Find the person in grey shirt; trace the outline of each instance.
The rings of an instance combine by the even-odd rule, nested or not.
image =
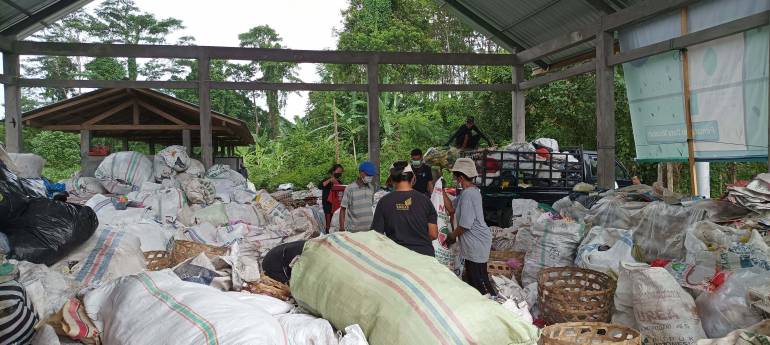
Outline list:
[[[470,158],[458,158],[452,169],[454,179],[457,186],[462,187],[462,191],[454,201],[450,202],[448,196],[444,192],[445,204],[448,212],[456,221],[457,225],[449,237],[451,241],[458,240],[460,245],[460,254],[464,260],[464,267],[463,280],[475,288],[483,295],[497,296],[497,294],[489,279],[487,268],[492,242],[491,232],[484,219],[481,192],[473,183],[473,178],[478,175],[475,164]]]

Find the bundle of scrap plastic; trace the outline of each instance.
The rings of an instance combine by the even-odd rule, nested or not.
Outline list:
[[[432,147],[427,150],[424,156],[425,162],[432,166],[436,167],[440,167],[444,169],[450,169],[459,155],[459,149],[451,147],[443,148]]]

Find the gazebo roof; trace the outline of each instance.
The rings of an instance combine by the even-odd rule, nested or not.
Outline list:
[[[192,145],[200,145],[200,123],[199,106],[151,89],[118,88],[96,90],[24,113],[22,119],[24,125],[29,127],[70,132],[78,132],[82,130],[90,130],[93,137],[127,138],[133,141],[151,142],[159,144],[179,144],[182,139],[182,130],[191,130]],[[255,143],[245,121],[213,111],[211,113],[213,137],[217,145],[249,145]]]

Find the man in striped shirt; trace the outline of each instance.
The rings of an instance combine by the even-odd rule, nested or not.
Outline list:
[[[376,167],[371,161],[364,161],[359,166],[359,176],[355,182],[347,186],[344,192],[341,204],[339,220],[339,231],[348,231],[352,232],[367,231],[371,229],[373,214],[373,197],[376,186],[373,178],[376,174]]]

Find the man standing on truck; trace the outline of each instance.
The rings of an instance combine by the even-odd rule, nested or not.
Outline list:
[[[431,167],[423,161],[423,153],[419,148],[415,148],[410,152],[411,159],[410,163],[416,180],[413,189],[422,193],[429,197],[433,189],[433,176]]]
[[[343,194],[340,211],[339,222],[339,231],[343,231],[347,230],[352,232],[367,231],[371,229],[373,214],[373,197],[375,190],[373,178],[376,174],[376,167],[371,161],[364,161],[359,166],[359,175],[356,181],[347,186]]]
[[[471,150],[477,148],[480,140],[482,137],[490,146],[494,146],[493,142],[489,140],[487,136],[483,134],[475,124],[475,119],[470,115],[466,120],[465,124],[459,127],[446,144],[448,147],[454,140],[454,146],[459,149],[464,150]],[[476,134],[472,135],[475,130]]]
[[[429,256],[435,256],[432,240],[436,239],[438,235],[437,220],[437,213],[430,200],[424,194],[412,188],[416,178],[411,165],[404,161],[394,163],[390,171],[390,178],[394,185],[395,190],[381,198],[375,210],[372,228],[376,231],[382,233],[395,242],[415,252]]]
[[[460,247],[460,254],[464,260],[464,267],[463,280],[475,288],[483,295],[497,296],[497,294],[490,281],[487,269],[487,264],[491,250],[492,238],[491,232],[484,219],[482,204],[482,198],[479,188],[474,185],[473,180],[478,174],[474,161],[469,158],[458,158],[452,169],[455,185],[463,190],[452,203],[445,191],[444,194],[445,207],[457,224],[454,230],[449,236],[449,242],[459,241]]]

